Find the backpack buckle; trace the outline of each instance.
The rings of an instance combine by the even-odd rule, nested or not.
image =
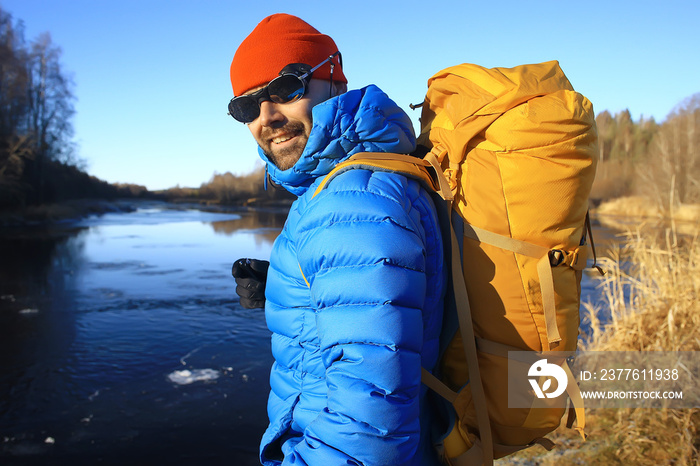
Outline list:
[[[566,254],[564,251],[557,249],[553,249],[548,252],[550,265],[553,267],[556,267],[563,263],[566,256]]]

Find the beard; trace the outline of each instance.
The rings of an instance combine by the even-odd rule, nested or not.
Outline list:
[[[298,121],[292,121],[279,128],[265,128],[261,135],[262,144],[259,144],[268,159],[280,170],[286,170],[294,166],[301,156],[308,140],[308,136],[304,124]],[[288,135],[293,136],[292,142],[286,142],[281,148],[271,140],[278,135]]]

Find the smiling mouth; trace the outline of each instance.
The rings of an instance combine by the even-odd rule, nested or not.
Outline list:
[[[271,142],[275,144],[280,144],[285,142],[295,137],[295,135],[285,135],[283,136],[272,138]]]

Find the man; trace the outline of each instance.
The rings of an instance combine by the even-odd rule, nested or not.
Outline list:
[[[279,13],[264,19],[238,47],[229,70],[235,97],[229,104],[230,115],[248,125],[273,181],[298,196],[291,208],[284,228],[274,245],[265,283],[266,263],[241,259],[233,267],[243,305],[254,306],[264,303],[275,362],[271,370],[268,409],[270,424],[261,441],[260,457],[263,464],[336,465],[438,465],[438,458],[431,446],[427,388],[421,384],[421,366],[431,371],[436,365],[446,277],[442,264],[443,250],[435,208],[428,192],[415,180],[390,172],[354,169],[341,172],[316,193],[318,185],[335,166],[359,151],[409,153],[416,147],[410,118],[375,85],[346,92],[346,79],[335,42],[299,18]],[[264,300],[257,291],[265,287]]]

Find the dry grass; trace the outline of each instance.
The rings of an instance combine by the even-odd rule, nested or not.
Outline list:
[[[601,280],[600,288],[606,305],[611,315],[611,321],[602,327],[590,305],[585,305],[592,320],[592,328],[597,330],[584,349],[596,351],[700,351],[700,315],[697,304],[700,297],[700,242],[696,236],[691,237],[675,235],[672,229],[667,229],[661,237],[651,238],[638,231],[628,234],[628,239],[622,246],[612,250],[609,258],[603,258],[602,266],[608,272]]]
[[[597,312],[588,305],[587,314],[591,315],[594,332],[582,348],[591,351],[700,351],[700,243],[696,232],[694,236],[679,236],[673,227],[654,237],[640,231],[629,233],[625,243],[602,261],[608,275],[601,279],[600,289],[611,315],[609,322],[603,324],[595,318]],[[558,445],[552,452],[545,452],[537,447],[498,462],[502,465],[618,464],[647,465],[671,464],[682,465],[700,464],[699,449],[700,409],[587,409],[587,428],[588,440],[584,443],[577,439],[576,433],[562,426],[550,436]]]

